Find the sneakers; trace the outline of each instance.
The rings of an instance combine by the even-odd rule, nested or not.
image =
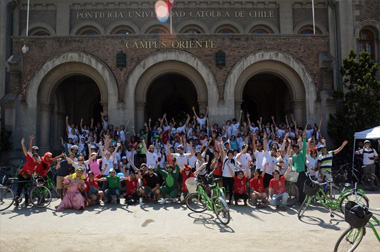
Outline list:
[[[166,203],[166,200],[164,199],[163,198],[160,202],[161,205]]]
[[[141,196],[139,199],[139,204],[141,208],[143,205],[143,200]]]

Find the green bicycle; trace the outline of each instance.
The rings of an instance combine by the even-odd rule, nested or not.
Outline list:
[[[312,179],[311,175],[308,175],[310,180],[305,181],[303,190],[306,196],[298,211],[298,218],[301,219],[309,205],[315,200],[319,200],[320,204],[325,208],[330,210],[330,216],[333,217],[332,210],[339,210],[344,214],[344,207],[348,201],[352,201],[357,193],[358,199],[364,204],[368,206],[369,204],[369,200],[366,196],[364,191],[360,189],[351,189],[345,190],[350,185],[346,183],[344,187],[336,199],[334,193],[340,191],[334,186],[332,181],[329,181],[321,183]],[[325,193],[324,186],[328,184],[328,189]]]
[[[369,210],[374,211],[380,211],[380,209],[372,209],[367,206],[363,205],[356,195],[355,200],[356,202],[351,201],[346,204],[345,209],[345,220],[351,225],[348,229],[343,232],[337,241],[334,248],[334,252],[343,251],[347,252],[347,251],[351,252],[355,250],[359,245],[363,238],[366,233],[366,228],[364,227],[368,224],[371,228],[377,239],[380,243],[380,237],[375,227],[375,224],[380,225],[380,220],[375,217]],[[356,189],[357,184],[356,182],[355,187]]]
[[[188,194],[185,199],[186,205],[190,210],[194,212],[199,213],[203,212],[207,210],[213,211],[220,222],[225,225],[229,224],[230,218],[230,214],[228,206],[225,200],[224,187],[219,187],[216,182],[220,180],[220,178],[216,179],[213,177],[212,172],[206,175],[201,183],[197,181],[196,177],[195,182],[197,185],[197,192]],[[207,192],[205,192],[210,190],[210,197]]]
[[[51,192],[53,197],[57,199],[61,198],[60,197],[59,193],[56,187],[56,184],[53,178],[55,178],[54,171],[55,173],[55,168],[51,167],[50,168],[48,175],[46,177],[45,185]]]

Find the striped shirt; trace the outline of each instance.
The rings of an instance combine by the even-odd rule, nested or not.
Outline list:
[[[331,173],[332,166],[332,162],[334,154],[334,151],[328,151],[326,155],[321,154],[318,158],[318,162],[322,171],[330,171]]]

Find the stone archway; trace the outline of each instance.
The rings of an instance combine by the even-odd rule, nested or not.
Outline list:
[[[100,101],[103,105],[103,109],[106,114],[109,110],[109,119],[113,118],[118,121],[122,121],[117,105],[118,99],[118,89],[116,80],[112,72],[104,62],[92,55],[81,52],[69,52],[60,55],[46,62],[34,75],[30,81],[26,93],[26,101],[27,105],[26,114],[26,118],[31,121],[38,121],[37,125],[28,125],[29,132],[33,132],[37,135],[38,143],[42,149],[49,149],[51,146],[50,140],[51,132],[51,116],[54,94],[56,89],[63,80],[71,76],[80,75],[86,76],[92,79],[96,84],[100,92]]]
[[[208,67],[200,60],[187,52],[179,51],[167,51],[157,53],[150,56],[137,65],[127,79],[127,88],[125,95],[126,107],[129,112],[130,121],[135,123],[139,127],[143,126],[144,118],[144,114],[146,102],[147,92],[152,82],[159,77],[166,74],[178,74],[187,78],[193,83],[198,95],[198,102],[200,110],[204,112],[208,104],[209,108],[209,115],[214,116],[218,114],[217,103],[219,98],[218,95],[218,90],[215,78],[213,74]]]
[[[233,116],[238,115],[242,101],[244,87],[248,80],[253,76],[262,73],[272,74],[280,78],[286,83],[291,95],[291,99],[293,112],[297,118],[302,118],[302,122],[307,120],[316,121],[318,120],[317,111],[315,111],[315,103],[317,96],[317,91],[313,80],[310,74],[306,69],[305,66],[292,56],[278,51],[261,51],[250,54],[239,61],[232,69],[227,78],[224,93],[226,104],[226,108],[229,110],[229,114]]]

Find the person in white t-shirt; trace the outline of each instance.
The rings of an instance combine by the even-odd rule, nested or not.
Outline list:
[[[363,171],[364,173],[368,173],[375,174],[376,164],[375,166],[375,161],[377,161],[379,159],[378,154],[375,149],[371,148],[371,143],[369,140],[365,140],[364,143],[364,148],[359,151],[360,152],[358,153],[363,155],[363,164],[364,166]]]
[[[144,139],[143,138],[142,142],[146,157],[146,164],[149,168],[151,166],[156,167],[158,160],[158,156],[156,152],[155,154],[155,149],[154,145],[150,145],[149,148],[149,150],[147,147]]]
[[[242,116],[242,112],[244,111],[240,110],[239,121],[237,121],[235,117],[232,121],[232,122],[231,126],[229,128],[230,132],[229,137],[233,136],[237,136],[237,132],[239,131],[240,124]]]
[[[237,154],[236,159],[236,160],[240,162],[242,166],[238,166],[237,169],[241,171],[245,172],[248,167],[248,176],[246,177],[250,178],[251,176],[250,166],[251,164],[252,159],[251,155],[247,152],[248,148],[248,144],[243,144],[243,148],[241,152]]]
[[[184,147],[182,144],[177,146],[176,151],[178,152],[176,153],[171,153],[170,156],[171,154],[173,158],[176,158],[176,162],[179,166],[181,170],[184,168],[185,164],[187,164],[189,158],[193,156],[194,154],[194,150],[192,147],[192,143],[190,143],[190,145],[191,153],[184,153]]]
[[[201,130],[204,124],[205,126],[207,122],[208,110],[208,106],[206,112],[206,113],[204,116],[202,113],[198,115],[196,113],[194,105],[192,108],[194,114],[196,118],[197,123],[199,123],[200,127]]]

